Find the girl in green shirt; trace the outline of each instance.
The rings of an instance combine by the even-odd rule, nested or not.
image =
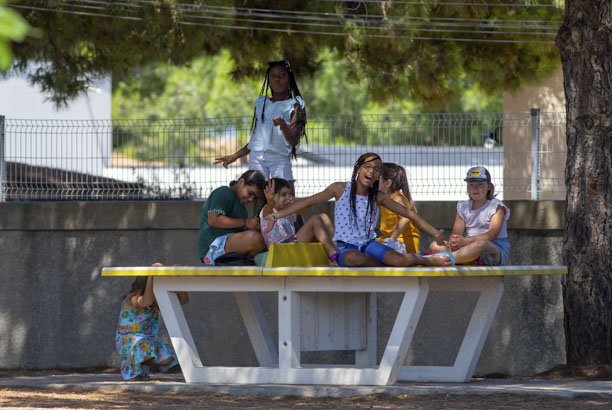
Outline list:
[[[254,170],[248,170],[236,181],[232,181],[229,186],[222,186],[213,191],[203,206],[198,237],[198,246],[199,256],[204,264],[213,265],[215,260],[226,253],[234,252],[252,257],[265,250],[265,244],[260,231],[260,223],[257,217],[248,218],[245,205],[254,202],[256,198],[261,197],[265,186],[265,178],[261,172]]]

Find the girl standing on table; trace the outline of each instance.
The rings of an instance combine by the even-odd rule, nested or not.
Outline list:
[[[149,368],[157,368],[164,373],[178,363],[174,350],[158,337],[160,312],[153,291],[153,276],[146,277],[142,276],[135,279],[132,284],[130,290],[123,298],[122,307],[120,312],[118,329],[116,333],[116,349],[123,358],[121,365],[121,373],[124,380],[136,379],[141,380],[149,380]],[[189,299],[186,292],[176,292],[181,304],[186,304]],[[156,264],[152,266],[161,266],[161,264]]]
[[[499,200],[495,198],[494,189],[489,171],[485,167],[477,166],[469,169],[466,178],[468,195],[470,199],[466,201],[462,201],[457,204],[457,212],[452,234],[449,241],[442,245],[435,243],[430,244],[431,252],[451,251],[458,263],[464,264],[473,262],[479,265],[488,265],[493,266],[506,264],[510,245],[507,238],[507,221],[510,215],[510,210]]]
[[[411,220],[391,211],[385,207],[381,207],[381,218],[380,231],[382,236],[376,239],[381,242],[401,253],[418,253],[419,249],[420,237],[419,229]],[[390,163],[384,162],[382,168],[379,190],[390,196],[392,200],[417,213],[416,205],[414,206],[408,183],[405,168],[394,163]]]
[[[279,178],[272,178],[268,182],[265,192],[267,203],[262,209],[260,215],[262,234],[268,248],[275,243],[296,243],[321,242],[329,254],[333,253],[335,249],[335,245],[332,240],[334,233],[334,228],[329,217],[324,213],[311,216],[304,225],[296,230],[297,214],[292,214],[275,221],[271,230],[267,231],[268,221],[264,218],[272,213],[285,209],[296,202],[302,200],[294,198],[292,187],[286,180]]]
[[[392,200],[388,195],[378,189],[382,163],[380,157],[373,153],[366,153],[359,157],[354,166],[351,182],[335,182],[319,193],[304,199],[280,211],[272,213],[266,217],[271,229],[273,223],[279,219],[334,198],[336,202],[334,210],[335,230],[334,240],[338,246],[330,257],[331,262],[337,262],[339,266],[380,266],[384,265],[397,266],[428,265],[444,266],[454,263],[451,254],[438,254],[425,257],[411,253],[401,254],[376,240],[375,229],[379,213],[379,206],[384,206],[397,213],[412,220],[420,227],[442,243],[442,231],[434,228],[421,218],[413,211]]]
[[[282,178],[290,182],[293,188],[294,180],[290,160],[296,158],[296,147],[300,142],[301,137],[305,137],[306,113],[304,102],[302,98],[293,73],[288,61],[276,61],[268,63],[268,67],[259,97],[255,102],[255,109],[251,128],[252,133],[248,144],[233,154],[215,159],[214,164],[221,164],[225,167],[249,153],[249,170],[259,170],[266,178]],[[268,88],[271,88],[271,97],[268,97]]]
[[[241,175],[238,181],[232,181],[229,186],[222,186],[213,191],[203,206],[198,236],[198,250],[201,261],[209,265],[214,265],[215,260],[226,253],[233,252],[253,257],[266,249],[260,230],[260,223],[257,217],[247,218],[247,211],[244,205],[253,202],[263,194],[266,182],[264,177],[259,171],[251,170]]]

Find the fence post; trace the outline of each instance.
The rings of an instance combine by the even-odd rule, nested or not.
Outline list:
[[[4,203],[4,191],[6,175],[5,152],[5,116],[0,115],[0,203]]]
[[[531,180],[531,200],[539,200],[540,194],[539,186],[540,178],[540,114],[541,112],[539,108],[531,108],[531,163],[532,167]]]

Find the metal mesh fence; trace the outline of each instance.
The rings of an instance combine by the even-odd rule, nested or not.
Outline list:
[[[159,120],[21,120],[0,118],[0,201],[73,200],[127,200],[204,199],[216,187],[227,184],[248,169],[246,159],[227,168],[213,164],[214,158],[234,152],[249,141],[251,117]],[[298,146],[298,159],[293,165],[297,196],[305,196],[319,192],[331,183],[350,179],[354,161],[364,152],[376,152],[386,161],[402,165],[406,168],[414,200],[457,200],[467,198],[463,177],[469,167],[480,164],[490,169],[499,197],[507,199],[564,199],[565,133],[565,113],[543,113],[533,110],[526,113],[478,113],[395,115],[341,115],[309,117],[307,129],[308,140]]]

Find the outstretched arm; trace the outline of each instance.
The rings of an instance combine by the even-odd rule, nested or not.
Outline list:
[[[215,158],[213,164],[220,164],[227,168],[229,164],[230,164],[234,162],[240,158],[249,154],[250,150],[248,149],[248,145],[246,145],[236,152],[232,154],[222,157]]]
[[[439,230],[435,228],[428,223],[415,212],[412,210],[392,200],[390,196],[379,190],[377,197],[377,203],[396,213],[413,221],[418,227],[434,237],[437,244],[442,245],[443,243],[443,230]]]
[[[310,207],[319,203],[325,202],[334,197],[337,201],[344,191],[345,183],[343,182],[335,182],[327,187],[325,190],[312,196],[301,199],[284,209],[266,216],[268,222],[267,227],[267,232],[271,231],[276,219],[285,217],[296,213],[300,213]]]

